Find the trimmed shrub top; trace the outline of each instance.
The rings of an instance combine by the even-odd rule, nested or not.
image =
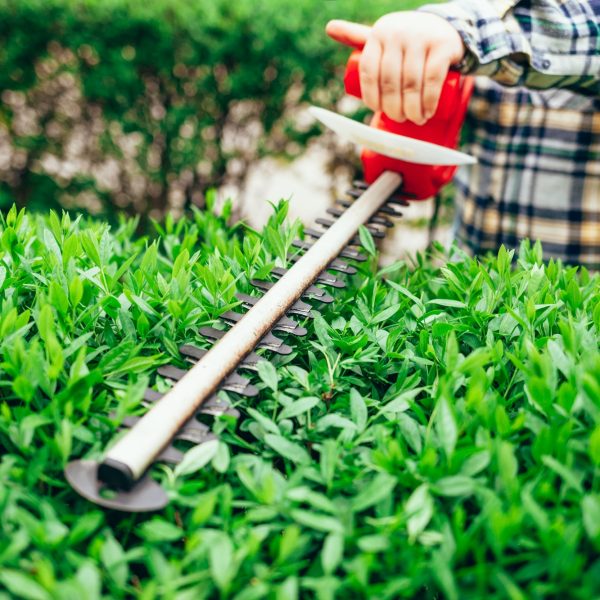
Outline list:
[[[14,209],[0,218],[0,450],[0,598],[299,598],[591,598],[600,594],[600,324],[599,277],[541,260],[540,248],[525,245],[517,262],[504,250],[482,261],[441,253],[377,271],[375,258],[365,264],[334,303],[308,324],[310,336],[294,341],[296,352],[264,364],[254,378],[262,391],[258,400],[230,398],[243,414],[238,423],[222,416],[212,424],[220,440],[191,450],[176,469],[160,466],[153,470],[173,499],[165,511],[150,515],[122,515],[101,510],[78,497],[65,482],[61,469],[71,457],[98,457],[126,415],[141,413],[140,399],[145,386],[166,387],[153,375],[157,366],[169,362],[183,366],[177,347],[183,342],[200,343],[196,331],[233,306],[235,290],[250,292],[249,280],[284,262],[294,231],[282,225],[287,206],[281,204],[261,235],[240,225],[227,228],[224,218],[197,212],[189,219],[157,225],[154,238],[133,238],[133,220],[114,228],[66,216],[36,217]],[[367,232],[361,232],[366,248],[373,248]]]

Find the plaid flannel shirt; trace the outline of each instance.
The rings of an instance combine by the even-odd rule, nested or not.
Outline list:
[[[502,244],[515,249],[523,238],[542,241],[546,258],[559,258],[566,262],[600,270],[600,0],[456,0],[444,4],[424,6],[420,9],[446,18],[459,32],[468,50],[460,69],[478,76],[466,123],[466,150],[478,158],[478,164],[460,169],[456,178],[458,209],[456,238],[475,253],[496,250]]]

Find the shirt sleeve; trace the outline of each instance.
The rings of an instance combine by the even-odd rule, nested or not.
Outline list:
[[[435,14],[449,21],[461,35],[467,51],[463,62],[460,66],[462,72],[490,77],[499,83],[510,86],[525,86],[536,89],[561,87],[589,95],[600,96],[600,0],[454,0],[449,2],[423,6],[419,10]]]

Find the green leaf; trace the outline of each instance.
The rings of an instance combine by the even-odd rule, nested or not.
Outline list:
[[[169,542],[182,539],[185,535],[182,529],[174,524],[160,518],[154,518],[142,524],[138,529],[138,534],[148,542]]]
[[[397,483],[397,479],[385,473],[379,473],[366,485],[361,487],[360,491],[355,497],[352,502],[352,508],[354,512],[361,512],[387,498],[392,492]]]
[[[581,501],[581,509],[585,530],[590,539],[600,545],[600,495],[596,494],[586,494]]]
[[[451,459],[458,439],[458,429],[453,409],[448,398],[444,395],[438,401],[436,408],[436,412],[435,425],[439,440],[448,458]]]
[[[405,287],[388,279],[387,283],[394,289],[395,289],[414,303],[418,307],[419,307],[423,313],[425,311],[425,307],[422,301],[413,294]]]
[[[411,544],[415,541],[419,534],[425,530],[433,515],[433,499],[431,498],[427,484],[423,484],[415,489],[407,501],[405,507],[405,513],[407,521],[407,528]]]
[[[100,570],[98,568],[93,562],[88,560],[79,567],[76,574],[76,579],[82,589],[86,590],[86,596],[84,596],[84,600],[100,600],[101,596],[101,588],[102,586]]]
[[[402,305],[398,304],[389,307],[380,312],[376,314],[372,321],[373,325],[374,324],[380,323],[392,318],[395,314],[399,312]]]
[[[286,493],[286,497],[291,500],[298,502],[304,502],[308,504],[313,508],[326,511],[337,515],[338,507],[329,498],[305,486],[301,486],[291,489]]]
[[[371,535],[369,536],[363,536],[357,540],[357,544],[361,551],[368,553],[376,553],[385,552],[390,546],[390,537],[383,535]]]
[[[37,321],[38,329],[41,337],[45,342],[55,336],[55,324],[53,312],[51,307],[49,304],[45,304],[41,307]]]
[[[101,560],[103,564],[110,576],[120,588],[124,588],[128,579],[129,569],[125,553],[122,546],[108,530],[105,535],[105,539],[100,552]]]
[[[405,413],[400,413],[397,417],[398,426],[403,437],[407,443],[414,451],[417,455],[421,454],[423,445],[421,431],[418,422]]]
[[[350,400],[352,419],[356,425],[360,433],[366,428],[368,417],[368,410],[364,400],[358,391],[353,387],[350,392]]]
[[[457,308],[464,309],[468,306],[463,302],[455,300],[449,299],[435,298],[437,299],[432,299],[427,302],[427,304],[432,304],[447,307]]]
[[[317,431],[324,431],[331,427],[346,430],[353,432],[357,429],[356,423],[338,414],[331,413],[324,416],[317,421],[316,426]]]
[[[478,451],[465,460],[461,467],[461,474],[472,477],[487,468],[491,461],[491,456],[490,452],[486,450]]]
[[[256,410],[252,408],[248,408],[247,411],[250,416],[261,425],[262,428],[266,431],[276,435],[280,435],[280,430],[276,423],[267,417]]]
[[[14,598],[21,598],[25,600],[50,600],[51,596],[44,588],[31,577],[20,571],[4,568],[0,570],[0,581],[10,593],[14,594]]]
[[[217,452],[212,460],[213,469],[220,473],[224,473],[228,470],[230,462],[230,457],[229,448],[227,444],[219,440]]]
[[[257,365],[257,370],[260,378],[262,382],[266,384],[273,392],[277,392],[279,379],[278,376],[277,371],[273,365],[269,361],[265,360],[260,360]]]
[[[342,535],[337,533],[331,533],[326,537],[321,554],[321,562],[323,570],[326,575],[331,575],[336,569],[342,560],[344,547],[344,540]]]
[[[360,225],[358,233],[361,244],[366,251],[370,256],[375,256],[377,253],[377,249],[372,235],[368,229],[364,225]]]
[[[93,510],[80,516],[75,523],[68,536],[69,543],[76,544],[87,538],[99,528],[104,521],[104,512],[97,510]]]
[[[572,488],[579,493],[583,495],[582,477],[569,468],[558,461],[553,457],[549,455],[542,456],[542,458],[544,465],[556,473],[567,485],[567,486]]]
[[[278,420],[296,417],[309,411],[316,406],[322,403],[321,399],[317,397],[302,397],[284,408],[278,415]]]
[[[298,509],[293,509],[290,513],[291,518],[298,523],[306,527],[320,531],[343,534],[343,527],[340,521],[333,517],[314,512]]]
[[[326,348],[333,348],[333,343],[331,337],[329,333],[329,326],[320,314],[317,312],[313,321],[314,330],[320,343]]]
[[[593,462],[596,466],[600,466],[600,425],[597,425],[593,431],[590,436],[589,445],[589,455]]]
[[[174,473],[175,477],[181,477],[198,471],[208,464],[214,458],[217,453],[219,444],[218,440],[210,440],[192,448],[186,452],[181,462],[175,468]]]
[[[83,284],[80,278],[75,275],[71,280],[69,287],[69,297],[70,303],[73,307],[77,307],[82,300],[84,291]]]
[[[439,495],[452,497],[459,496],[469,496],[473,494],[476,488],[476,482],[471,478],[460,475],[456,475],[443,478],[436,481],[431,490]]]
[[[225,533],[219,532],[210,545],[209,555],[210,561],[210,571],[213,579],[219,589],[223,591],[228,589],[235,575],[236,570],[234,562],[234,549],[232,541]]]
[[[69,307],[69,301],[67,295],[60,284],[55,281],[51,281],[49,288],[49,292],[50,300],[59,313],[63,315],[67,314]]]
[[[89,257],[93,264],[100,268],[102,267],[102,262],[100,257],[100,253],[99,249],[98,242],[95,235],[92,231],[86,230],[81,233],[80,237],[80,241],[85,253]]]
[[[265,443],[269,445],[276,453],[293,462],[298,464],[305,465],[310,463],[310,457],[306,450],[299,445],[279,435],[271,434],[267,434],[264,439]]]

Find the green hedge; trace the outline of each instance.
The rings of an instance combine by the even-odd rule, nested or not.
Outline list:
[[[347,52],[326,38],[323,27],[329,18],[343,16],[367,21],[391,10],[414,6],[418,1],[302,0],[254,1],[207,0],[196,2],[181,0],[0,0],[0,205],[9,206],[13,201],[33,207],[83,208],[111,217],[115,209],[160,216],[165,210],[203,204],[206,187],[242,182],[248,166],[265,152],[295,155],[319,128],[302,126],[295,121],[296,108],[305,100],[331,106],[342,94],[341,75]]]
[[[184,467],[153,469],[170,493],[172,504],[154,515],[121,515],[101,510],[78,497],[65,482],[61,471],[66,461],[81,456],[98,457],[125,415],[140,413],[140,396],[147,383],[164,387],[152,374],[157,365],[178,360],[177,344],[197,341],[197,331],[231,306],[235,290],[250,291],[249,279],[266,275],[286,255],[293,232],[281,226],[286,210],[282,204],[262,235],[243,228],[230,229],[209,211],[159,227],[155,239],[131,239],[137,223],[125,222],[112,231],[100,223],[12,211],[0,218],[0,598],[64,599],[124,598],[342,598],[594,598],[600,594],[600,277],[553,263],[542,265],[540,248],[524,246],[515,265],[506,251],[481,262],[457,254],[450,263],[440,252],[411,266],[402,262],[377,273],[375,259],[365,264],[332,306],[308,324],[309,336],[294,342],[297,351],[264,367],[253,378],[261,390],[259,399],[232,399],[243,414],[239,423],[221,417],[214,425],[221,441],[188,453]],[[363,231],[367,249],[373,242]]]

